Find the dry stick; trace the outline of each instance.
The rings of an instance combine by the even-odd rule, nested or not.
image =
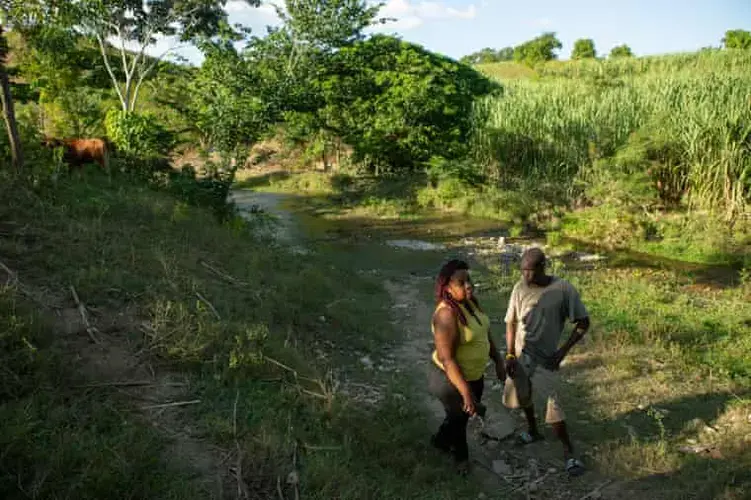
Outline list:
[[[245,499],[249,498],[249,493],[248,488],[243,479],[242,464],[242,458],[243,458],[239,442],[237,436],[237,409],[239,398],[239,389],[236,389],[236,395],[233,407],[233,433],[236,450],[236,471],[235,471],[237,483],[237,497]]]
[[[1,261],[0,262],[0,268],[2,268],[8,275],[10,279],[11,280],[7,283],[13,283],[14,285],[18,283],[18,278],[15,272],[13,271],[9,268]]]
[[[342,447],[340,446],[324,446],[312,445],[304,443],[303,446],[304,446],[306,450],[315,451],[337,451],[342,449]]]
[[[160,386],[181,387],[187,386],[187,383],[175,382],[165,382],[143,381],[123,381],[119,382],[114,382],[98,383],[74,386],[75,389],[109,387],[129,387],[152,386],[156,385]]]
[[[72,294],[73,298],[83,322],[86,328],[86,331],[92,341],[97,344],[101,343],[99,339],[93,334],[98,330],[94,327],[92,327],[88,319],[88,315],[84,304],[80,300],[78,295],[73,285],[70,285],[70,290]]]
[[[281,480],[279,476],[277,478],[277,492],[280,499],[281,500],[286,500],[282,491],[281,482]]]
[[[153,405],[145,406],[141,407],[142,410],[155,409],[183,406],[201,403],[201,399],[197,399],[199,400],[182,401]]]
[[[231,283],[244,286],[248,286],[248,283],[237,279],[230,275],[212,266],[202,259],[198,261],[201,265],[216,275]]]
[[[607,480],[598,486],[593,490],[582,497],[578,500],[586,500],[592,498],[593,495],[600,492],[603,488],[607,486],[613,482],[613,480]]]
[[[525,483],[521,485],[514,488],[506,493],[509,494],[513,493],[521,489],[526,487],[531,484],[538,484],[542,482],[547,478],[549,474],[547,473],[545,474],[539,478],[531,482]]]
[[[213,305],[203,296],[198,292],[196,290],[195,294],[199,300],[201,300],[213,313],[217,319],[221,321],[221,318],[219,314]]]
[[[321,387],[320,381],[310,378],[301,376],[296,370],[268,356],[264,355],[264,359],[269,362],[293,374],[295,378],[299,380],[303,380],[315,383]]]

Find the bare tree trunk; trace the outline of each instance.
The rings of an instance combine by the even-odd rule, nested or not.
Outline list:
[[[5,121],[8,134],[11,151],[13,165],[17,172],[21,171],[23,167],[23,155],[16,120],[13,101],[10,89],[10,84],[5,65],[7,43],[5,37],[2,26],[0,26],[0,85],[2,89],[0,96],[2,102],[3,116]]]

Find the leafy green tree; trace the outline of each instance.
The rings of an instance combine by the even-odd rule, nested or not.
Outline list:
[[[37,0],[0,0],[0,101],[2,101],[3,115],[8,135],[13,165],[18,172],[22,169],[24,161],[23,152],[15,114],[15,108],[6,67],[6,60],[9,48],[5,33],[9,27],[21,31],[26,29],[30,26],[36,26],[51,19],[54,12],[65,8],[65,3],[60,0],[51,0],[47,1]]]
[[[556,59],[558,55],[554,52],[561,48],[562,44],[553,32],[548,32],[534,39],[517,46],[514,50],[514,60],[521,63],[531,66],[543,62]]]
[[[354,159],[370,166],[377,172],[387,169],[409,170],[422,165],[432,157],[458,158],[464,155],[472,125],[472,109],[475,99],[501,88],[473,69],[413,44],[388,36],[379,35],[339,50],[319,83],[325,104],[318,114],[326,126],[354,148]]]
[[[24,161],[23,154],[15,113],[14,103],[10,88],[10,84],[8,74],[6,68],[6,61],[8,50],[8,46],[6,38],[4,34],[4,21],[0,25],[0,100],[2,104],[3,112],[3,116],[7,131],[11,152],[13,167],[18,171],[22,170]]]
[[[243,57],[235,48],[231,37],[224,37],[217,40],[205,40],[198,45],[206,56],[203,63],[188,85],[190,103],[183,109],[198,131],[203,147],[219,153],[220,163],[206,162],[204,178],[195,179],[195,173],[183,172],[176,186],[185,185],[183,195],[197,203],[208,203],[214,206],[221,218],[226,215],[226,200],[238,168],[245,164],[249,150],[280,117],[280,110],[276,106],[279,95],[271,82],[264,82],[265,70],[251,59]]]
[[[625,44],[617,46],[612,49],[609,55],[610,58],[633,57],[634,55],[630,47]]]
[[[584,59],[591,59],[596,58],[596,52],[594,42],[592,39],[578,39],[575,43],[571,55],[571,59],[577,60]]]
[[[256,142],[268,126],[278,115],[272,108],[274,101],[272,96],[264,96],[263,91],[264,86],[261,80],[263,75],[252,62],[245,59],[237,51],[230,40],[202,43],[201,48],[205,56],[205,60],[189,87],[189,92],[192,97],[191,102],[190,113],[205,145],[233,158]]]
[[[751,49],[751,32],[746,30],[739,29],[735,30],[727,30],[722,41],[726,49],[738,49],[747,50]]]
[[[497,50],[490,48],[484,48],[479,51],[463,57],[459,61],[463,63],[472,65],[475,64],[482,64],[513,60],[513,53],[514,49],[510,47],[506,47],[496,51]]]
[[[514,58],[514,47],[505,47],[497,51],[497,57],[498,61],[512,61]]]
[[[99,47],[103,62],[124,111],[132,111],[136,108],[140,89],[145,79],[156,69],[159,62],[177,48],[171,47],[156,57],[150,57],[145,53],[161,37],[176,37],[180,42],[185,43],[222,34],[240,35],[229,26],[224,8],[226,0],[151,0],[147,2],[140,0],[80,0],[72,5],[73,24],[75,29],[95,39]],[[112,55],[108,46],[113,41],[117,45],[117,55]],[[258,6],[260,0],[245,0],[249,5]],[[114,59],[120,59],[116,65]]]

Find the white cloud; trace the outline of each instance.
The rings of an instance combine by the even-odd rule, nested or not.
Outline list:
[[[379,13],[381,17],[393,18],[397,20],[387,24],[384,28],[387,29],[408,30],[419,26],[430,20],[455,19],[474,19],[477,15],[477,8],[473,3],[463,9],[459,9],[448,6],[443,2],[425,1],[397,0],[388,0]]]
[[[552,19],[543,17],[545,18],[541,18],[534,20],[533,24],[536,26],[543,28],[547,28],[553,25],[554,23]]]

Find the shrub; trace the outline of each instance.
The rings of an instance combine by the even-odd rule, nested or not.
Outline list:
[[[133,112],[126,112],[112,108],[107,114],[105,120],[105,125],[108,137],[114,144],[119,152],[142,157],[166,155],[171,150],[173,143],[173,136],[150,114],[140,114]]]

